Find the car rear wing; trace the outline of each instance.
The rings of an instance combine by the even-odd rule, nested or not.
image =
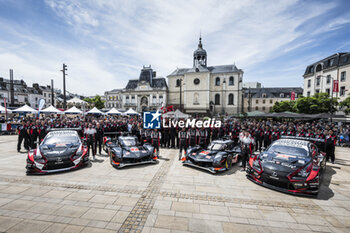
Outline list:
[[[76,128],[51,128],[50,127],[49,132],[56,131],[80,131],[83,129],[80,127]]]
[[[281,139],[290,139],[303,140],[313,142],[319,142],[324,143],[325,141],[325,139],[311,138],[305,137],[289,136],[281,136]]]

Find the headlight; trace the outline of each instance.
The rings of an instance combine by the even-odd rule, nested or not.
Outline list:
[[[308,177],[309,176],[311,171],[312,165],[310,165],[312,164],[308,165],[302,168],[293,179],[304,178]]]
[[[33,157],[35,159],[33,160],[39,163],[44,163],[46,162],[40,151],[41,150],[37,150]]]

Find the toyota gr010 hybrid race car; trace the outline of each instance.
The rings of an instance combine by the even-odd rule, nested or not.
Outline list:
[[[146,143],[144,145],[140,145],[136,136],[120,136],[116,139],[107,138],[105,143],[106,145],[106,149],[110,158],[111,165],[117,168],[121,168],[127,166],[151,163],[157,163],[157,157],[154,152],[154,147]]]
[[[247,167],[247,178],[256,183],[279,191],[302,195],[315,195],[319,192],[320,184],[326,165],[325,153],[320,151],[318,147],[312,142],[317,142],[321,150],[323,147],[323,140],[317,139],[290,137],[286,137],[273,142],[265,151],[258,155],[252,155],[249,160],[249,163]]]
[[[26,167],[27,171],[27,174],[41,174],[65,171],[75,169],[83,166],[87,164],[89,160],[87,152],[87,148],[84,143],[80,140],[79,136],[76,130],[72,129],[52,129],[46,136],[37,148],[28,152],[27,163]]]
[[[183,160],[183,165],[186,165],[199,168],[213,173],[229,170],[231,169],[233,163],[237,163],[239,154],[241,153],[241,149],[239,146],[235,146],[234,141],[226,139],[218,139],[220,140],[215,140],[211,142],[209,146],[205,149],[199,146],[191,147],[187,150],[185,156],[182,160]]]

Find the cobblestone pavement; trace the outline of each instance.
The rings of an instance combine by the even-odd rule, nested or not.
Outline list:
[[[159,164],[132,167],[119,170],[112,168],[106,155],[97,156],[97,161],[92,162],[92,166],[75,171],[43,176],[25,176],[25,153],[20,154],[15,151],[17,136],[0,136],[0,232],[152,232],[296,232],[350,232],[350,148],[336,148],[337,161],[334,165],[328,164],[322,190],[318,198],[297,197],[267,189],[248,181],[235,164],[230,172],[215,175],[196,169],[182,166],[177,159],[177,151],[162,149]]]

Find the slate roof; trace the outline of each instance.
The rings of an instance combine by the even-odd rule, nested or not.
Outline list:
[[[289,98],[292,92],[294,91],[297,95],[297,96],[302,95],[303,91],[303,89],[299,87],[270,87],[268,88],[245,88],[244,91],[243,89],[245,98],[249,98],[248,97],[250,91],[251,98],[262,98],[263,94],[266,94],[266,97],[263,98],[281,98],[280,95],[282,93],[284,94],[284,98]]]
[[[206,67],[202,66],[199,66],[198,69],[194,67],[195,68],[179,68],[172,72],[169,76],[172,76],[183,75],[187,73],[200,72],[209,72],[214,74],[219,73],[239,72],[242,72],[242,70],[237,68],[236,65],[232,64],[233,65],[228,65],[210,66]]]
[[[158,88],[160,89],[166,87],[167,89],[167,84],[165,78],[161,77],[159,78],[153,78],[152,80],[152,84],[149,85],[153,88]],[[135,79],[133,80],[129,80],[129,82],[127,84],[125,89],[136,89],[139,82],[139,79]]]
[[[322,69],[320,70],[328,69],[333,67],[337,67],[346,65],[350,64],[350,53],[348,52],[344,52],[342,53],[337,53],[318,61],[306,67],[306,69],[304,75],[314,74],[319,63],[320,65],[321,63]],[[333,65],[331,62],[332,59],[334,59],[333,61]]]

